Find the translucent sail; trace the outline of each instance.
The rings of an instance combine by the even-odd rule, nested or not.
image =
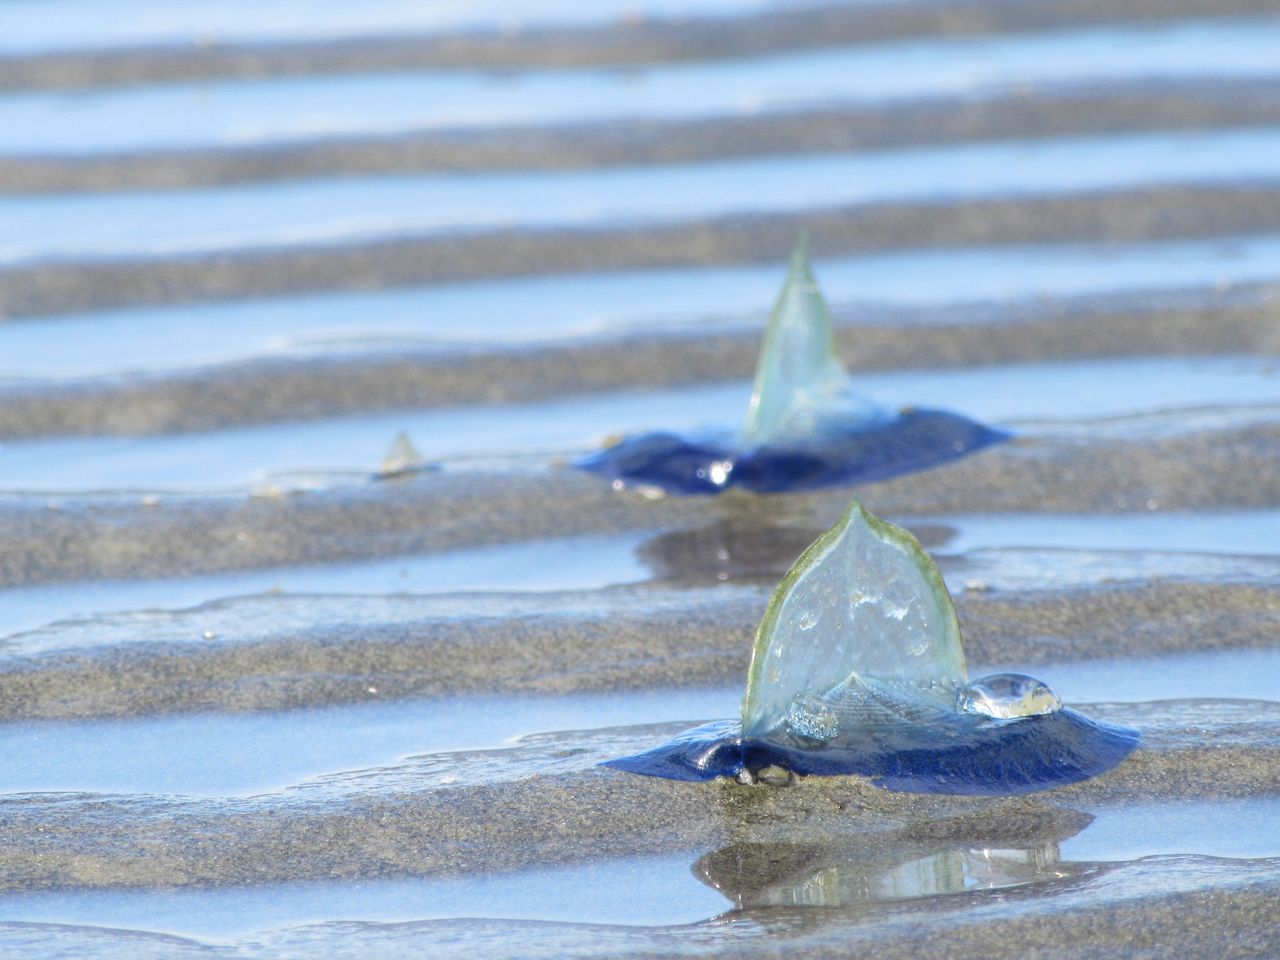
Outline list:
[[[801,233],[792,250],[788,275],[770,318],[758,362],[750,404],[741,440],[744,447],[758,446],[789,437],[803,436],[820,428],[823,420],[838,415],[847,425],[860,419],[877,420],[880,408],[852,393],[848,375],[837,357],[832,320],[808,260],[808,237]]]
[[[684,732],[667,743],[641,753],[605,761],[606,766],[643,775],[690,781],[728,777],[744,784],[784,784],[799,776],[855,774],[887,789],[913,792],[995,796],[1020,794],[1077,782],[1113,769],[1138,746],[1138,732],[1095,722],[1065,706],[1043,682],[1021,674],[996,674],[968,683],[957,617],[938,569],[911,535],[872,516],[855,500],[840,521],[805,551],[776,590],[757,633],[740,721],[717,721]]]
[[[414,445],[406,432],[401,431],[397,436],[382,461],[378,474],[383,477],[391,477],[419,470],[424,467],[425,462],[421,454]]]
[[[966,666],[955,609],[936,565],[911,534],[872,516],[855,499],[841,520],[802,555],[776,590],[757,633],[742,711],[743,734],[758,737],[779,731],[817,741],[834,741],[851,728],[898,720],[922,722],[932,715],[954,714],[956,695],[966,682]]]
[[[858,394],[836,355],[832,320],[808,262],[806,239],[802,233],[793,250],[787,278],[764,336],[746,420],[738,436],[708,430],[689,435],[660,431],[625,437],[618,443],[577,460],[573,465],[608,479],[617,490],[625,487],[679,494],[715,495],[734,487],[762,494],[794,492],[873,482],[947,463],[1008,439],[1010,435],[949,411],[915,408],[891,411]]]

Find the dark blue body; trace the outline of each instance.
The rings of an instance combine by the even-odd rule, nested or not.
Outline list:
[[[1136,731],[1094,722],[1074,711],[1064,709],[1053,713],[1004,721],[958,713],[953,722],[870,731],[859,741],[838,747],[803,748],[742,736],[738,722],[722,721],[687,731],[668,743],[647,752],[609,761],[602,765],[634,773],[690,781],[703,781],[775,765],[801,775],[859,775],[871,778],[882,788],[910,792],[976,795],[1020,794],[1081,781],[1111,770],[1133,751],[1140,739]]]
[[[577,467],[629,485],[648,486],[679,494],[716,494],[732,486],[763,494],[810,490],[836,485],[866,483],[933,467],[1009,439],[1010,434],[945,411],[909,410],[887,422],[854,428],[846,433],[825,432],[820,440],[793,447],[767,445],[739,451],[726,443],[689,439],[668,432],[638,435],[575,462]],[[723,483],[715,483],[713,465],[732,465]]]

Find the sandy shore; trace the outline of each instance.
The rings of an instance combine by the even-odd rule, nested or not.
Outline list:
[[[1023,140],[1145,130],[1160,131],[1229,128],[1280,121],[1280,87],[1266,79],[1174,82],[1122,81],[1108,85],[1062,84],[1030,93],[956,98],[922,98],[892,105],[843,106],[790,112],[681,120],[654,120],[472,130],[462,129],[365,138],[332,138],[275,146],[238,146],[215,150],[151,150],[101,155],[0,157],[0,192],[33,193],[131,189],[178,189],[211,185],[303,179],[317,176],[499,170],[546,170],[646,164],[674,164],[796,151],[815,152],[899,148],[1015,138]]]
[[[1032,362],[1212,358],[1218,385],[1235,355],[1253,364],[1222,398],[1163,410],[1133,402],[1113,415],[1080,404],[1030,418],[1015,440],[932,471],[859,488],[870,510],[913,529],[954,585],[969,663],[1105,676],[1105,691],[1179,689],[1167,699],[1081,697],[1090,716],[1141,730],[1142,747],[1104,777],[1029,797],[990,799],[889,793],[858,777],[806,778],[784,788],[675,783],[600,768],[599,761],[649,747],[705,717],[676,703],[733,703],[769,592],[801,550],[847,506],[850,489],[800,496],[648,499],[572,470],[557,456],[512,451],[384,482],[350,469],[302,492],[269,482],[199,488],[199,459],[173,465],[186,493],[91,481],[99,436],[138,447],[222,429],[232,450],[237,431],[412,409],[464,410],[496,419],[522,406],[745,380],[755,361],[759,326],[728,316],[647,333],[389,352],[342,344],[320,356],[273,350],[131,376],[10,379],[0,386],[0,447],[45,450],[53,483],[0,497],[0,745],[12,783],[0,796],[0,955],[85,958],[682,957],[1228,958],[1266,956],[1280,945],[1280,702],[1255,699],[1267,678],[1208,677],[1225,663],[1261,663],[1275,651],[1280,618],[1280,555],[1248,526],[1273,523],[1280,500],[1280,399],[1265,396],[1280,341],[1280,286],[1264,271],[1237,285],[1203,270],[1179,289],[1175,258],[1155,291],[1116,273],[1110,292],[922,307],[851,304],[840,315],[839,345],[854,371],[971,371]],[[0,319],[44,331],[69,314],[127,308],[618,270],[777,263],[802,227],[823,256],[1072,243],[1101,263],[1115,247],[1212,240],[1211,264],[1253,263],[1238,243],[1280,233],[1280,179],[1189,179],[1056,194],[1023,189],[966,199],[936,197],[760,215],[747,187],[721,217],[626,223],[588,214],[573,229],[520,221],[473,232],[372,233],[373,239],[221,248],[213,226],[170,253],[23,260],[0,269]],[[1157,74],[1115,81],[755,112],[676,121],[455,129],[188,152],[0,158],[4,202],[78,206],[95,191],[187,189],[353,175],[437,171],[564,170],[1026,139],[1205,130],[1229,146],[1223,131],[1280,120],[1280,81],[1270,75],[1222,80]],[[0,90],[117,92],[131,84],[333,75],[429,68],[533,69],[710,60],[886,41],[1194,22],[1275,12],[1272,0],[914,1],[398,38],[377,35],[0,56]],[[591,898],[612,884],[636,902],[601,919]],[[568,892],[528,910],[510,895],[521,886]],[[274,586],[297,571],[330,573],[316,589]],[[965,540],[966,529],[1004,521],[1017,535]],[[106,333],[101,347],[111,370],[129,362]],[[1177,674],[1166,688],[1140,685],[1151,671]],[[1083,396],[1100,387],[1082,374],[1068,387]]]
[[[279,295],[300,290],[325,291],[564,272],[779,261],[801,229],[810,231],[813,247],[829,255],[920,247],[971,247],[985,245],[1173,239],[1274,231],[1280,219],[1280,184],[1266,182],[1241,185],[1157,185],[1050,196],[1041,195],[936,201],[870,203],[856,207],[763,215],[728,215],[690,223],[477,232],[229,252],[74,262],[40,261],[0,269],[0,315],[31,317],[127,306],[167,304],[226,298]]]
[[[1124,0],[1104,5],[1091,0],[1050,0],[1031,6],[975,0],[920,0],[912,3],[859,4],[845,8],[819,4],[778,11],[742,9],[733,17],[700,14],[671,17],[622,16],[618,20],[583,26],[533,25],[527,29],[518,19],[498,29],[478,29],[417,36],[369,36],[317,42],[218,42],[217,37],[201,37],[191,44],[43,53],[8,58],[0,78],[0,88],[70,88],[209,78],[440,68],[567,67],[742,57],[799,48],[850,45],[924,36],[965,36],[1120,23],[1162,22],[1197,16],[1242,16],[1275,12],[1268,0]]]

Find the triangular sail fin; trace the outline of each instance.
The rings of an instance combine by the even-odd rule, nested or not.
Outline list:
[[[787,278],[776,302],[768,324],[757,365],[752,394],[741,439],[742,446],[749,448],[774,443],[784,446],[819,432],[827,421],[839,421],[843,428],[878,419],[882,412],[875,405],[855,395],[851,389],[849,376],[838,358],[832,319],[822,292],[809,265],[807,233],[801,232],[793,246]]]
[[[758,629],[742,711],[743,729],[747,736],[764,736],[789,726],[814,739],[829,739],[872,716],[839,716],[840,706],[858,704],[860,697],[849,695],[863,687],[868,702],[882,701],[887,693],[902,700],[905,708],[944,706],[954,711],[954,701],[967,676],[958,620],[949,594],[934,562],[910,533],[874,517],[855,499],[840,521],[805,551],[780,584]]]

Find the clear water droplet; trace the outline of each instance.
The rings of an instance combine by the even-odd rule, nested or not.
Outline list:
[[[817,623],[817,616],[811,612],[806,612],[799,618],[798,625],[799,629],[803,631],[811,630]]]
[[[964,711],[1001,719],[1005,719],[1047,714],[1062,709],[1061,699],[1044,683],[1033,677],[1015,673],[1003,673],[980,678],[969,683],[961,692],[958,705]]]

